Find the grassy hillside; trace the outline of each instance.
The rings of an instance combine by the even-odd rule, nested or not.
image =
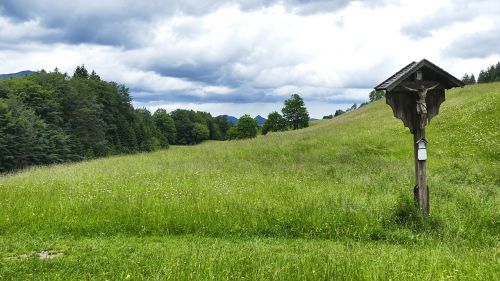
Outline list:
[[[431,200],[431,216],[424,220],[412,209],[413,165],[412,136],[382,100],[300,131],[276,133],[250,140],[226,142],[208,142],[194,147],[173,147],[167,151],[110,158],[75,164],[36,168],[0,177],[0,278],[99,279],[185,278],[190,279],[348,279],[383,280],[439,279],[494,280],[499,278],[500,196],[500,83],[476,85],[448,91],[440,112],[427,129],[429,144],[428,177]],[[34,256],[26,258],[21,254],[34,253],[50,249],[65,256],[43,261]]]

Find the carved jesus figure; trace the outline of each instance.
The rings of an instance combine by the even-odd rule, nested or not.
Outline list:
[[[417,93],[417,97],[416,106],[417,114],[420,115],[420,128],[422,129],[426,126],[428,122],[427,115],[426,98],[428,91],[434,89],[438,86],[439,86],[439,82],[433,86],[425,89],[424,85],[421,85],[419,89],[414,89],[406,86],[402,86],[411,92],[415,92]]]

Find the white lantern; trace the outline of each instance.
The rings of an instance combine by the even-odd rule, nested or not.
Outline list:
[[[427,160],[427,152],[426,147],[427,149],[427,144],[428,142],[423,138],[418,141],[417,142],[418,148],[417,155],[417,159],[421,161],[426,160]]]

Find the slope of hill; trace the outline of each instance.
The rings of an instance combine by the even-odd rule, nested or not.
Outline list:
[[[2,74],[0,74],[0,79],[3,79],[13,77],[20,77],[32,74],[35,71],[26,70],[25,71],[21,71],[16,73]]]
[[[498,280],[498,253],[500,233],[500,140],[500,83],[469,86],[449,91],[438,115],[426,130],[429,143],[428,180],[430,188],[431,217],[421,219],[412,207],[413,167],[412,137],[401,121],[393,117],[390,107],[379,101],[333,119],[320,121],[315,126],[297,131],[273,133],[255,139],[226,142],[210,142],[190,147],[173,147],[167,151],[109,158],[73,164],[34,168],[0,178],[0,278],[39,279],[123,279],[201,279],[360,280],[433,280],[437,279]],[[49,260],[37,259],[37,253],[50,250],[57,257]]]

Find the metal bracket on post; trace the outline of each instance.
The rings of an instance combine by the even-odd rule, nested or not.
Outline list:
[[[419,190],[418,185],[415,185],[413,190],[414,198],[414,206],[417,208],[419,208]]]

